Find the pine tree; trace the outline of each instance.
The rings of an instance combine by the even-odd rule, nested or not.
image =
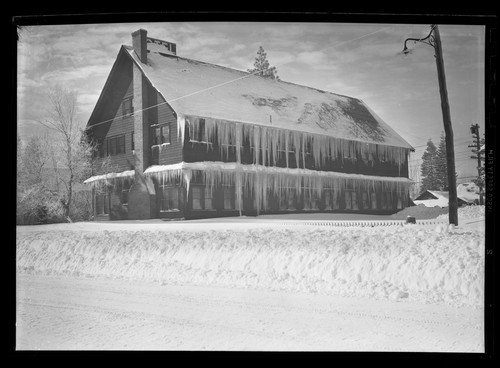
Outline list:
[[[447,158],[446,145],[444,131],[441,135],[440,140],[437,151],[437,158],[436,167],[437,179],[439,183],[440,190],[445,191],[449,191],[448,184]]]
[[[267,58],[267,54],[264,50],[262,46],[260,46],[257,52],[257,57],[255,58],[254,67],[253,69],[248,69],[247,71],[256,75],[262,76],[262,77],[276,80],[280,80],[277,74],[276,66],[271,67]]]
[[[421,185],[421,192],[424,192],[426,190],[440,190],[440,183],[438,179],[437,168],[437,155],[438,157],[437,148],[430,138],[427,143],[427,147],[426,150],[422,156],[421,173],[422,180]]]

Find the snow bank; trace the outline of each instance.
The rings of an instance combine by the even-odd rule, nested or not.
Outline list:
[[[462,221],[470,219],[484,218],[485,216],[485,206],[483,205],[473,205],[469,206],[465,206],[458,209],[458,215],[459,225]],[[447,221],[448,219],[448,214],[442,214],[435,219],[438,220],[442,220]]]
[[[482,306],[484,279],[484,234],[472,231],[461,231],[452,228],[434,229],[417,228],[412,225],[384,228],[355,228],[331,229],[308,227],[233,228],[229,230],[215,230],[183,231],[176,229],[167,231],[144,229],[137,225],[138,230],[85,232],[78,230],[17,232],[17,268],[19,273],[70,275],[151,280],[166,284],[189,284],[290,291],[354,297],[367,297],[459,305]]]

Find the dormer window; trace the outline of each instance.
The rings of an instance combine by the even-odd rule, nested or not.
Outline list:
[[[128,97],[124,99],[122,105],[122,112],[123,118],[130,116],[133,114],[133,110],[132,97]]]

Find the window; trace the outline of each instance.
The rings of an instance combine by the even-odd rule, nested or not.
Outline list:
[[[202,206],[203,200],[203,188],[200,186],[193,186],[192,189],[192,193],[193,203],[192,208],[193,206],[193,210],[202,210],[203,208],[203,204]]]
[[[346,148],[344,148],[343,153],[343,158],[345,159],[349,159],[349,160],[353,158],[351,154],[351,147],[350,145]]]
[[[190,140],[192,141],[208,143],[205,128],[205,120],[203,119],[199,119],[197,129],[194,129],[194,126],[192,126],[189,132],[190,134]]]
[[[108,147],[109,151],[108,154],[112,155],[116,155],[117,153],[117,145],[116,138],[111,138],[109,141]]]
[[[381,195],[381,205],[382,209],[391,209],[392,207],[391,201],[391,197],[389,192],[382,192]]]
[[[286,210],[288,206],[287,205],[287,192],[284,188],[280,193],[280,197],[279,204],[280,210]]]
[[[310,190],[310,188],[304,188],[304,210],[317,210],[319,209],[318,204],[319,201],[316,193],[315,192]]]
[[[291,190],[287,191],[287,201],[288,209],[290,210],[294,210],[296,209],[295,200],[295,191]]]
[[[234,186],[224,185],[223,188],[224,208],[226,210],[234,210],[235,208],[235,188]]]
[[[335,190],[326,188],[325,195],[325,210],[331,210],[338,209],[339,207],[337,193]]]
[[[305,154],[308,155],[312,155],[312,141],[309,139],[307,139],[305,145]]]
[[[200,119],[199,122],[198,132],[197,136],[197,140],[200,142],[205,142],[206,140],[205,124],[205,120],[204,119]]]
[[[155,125],[153,128],[153,145],[170,144],[171,142],[170,123],[164,123],[160,125]]]
[[[357,210],[358,209],[357,194],[356,192],[352,192],[351,195],[351,203],[352,201],[351,205],[353,210]]]
[[[128,97],[124,99],[122,105],[122,112],[123,118],[127,117],[133,114],[133,110],[132,97]]]
[[[97,192],[96,191],[96,195],[95,199],[96,199],[95,205],[96,211],[96,215],[105,215],[109,214],[109,196],[108,192],[104,189],[104,190]]]
[[[161,212],[175,211],[179,210],[179,187],[172,185],[163,185],[159,187],[161,188],[160,209]]]
[[[355,210],[359,209],[358,206],[357,193],[354,191],[346,191],[345,194],[345,209],[350,209]]]
[[[377,197],[376,193],[372,193],[371,195],[372,203],[372,209],[377,209]]]
[[[120,196],[121,204],[127,206],[128,206],[129,197],[129,193],[131,188],[131,181],[127,180],[125,180],[122,185],[121,190]]]
[[[134,132],[132,132],[131,135],[131,150],[134,150],[135,149],[134,136]]]
[[[345,193],[345,209],[351,209],[351,192],[347,191]]]
[[[212,188],[208,186],[205,186],[204,195],[204,209],[206,210],[213,209],[213,199]]]
[[[213,199],[212,189],[210,186],[192,185],[193,210],[213,210],[213,203],[212,199]]]
[[[362,207],[366,209],[369,208],[368,194],[367,192],[363,192],[362,195]]]
[[[120,136],[110,137],[105,139],[102,143],[99,148],[99,156],[104,158],[104,155],[114,155],[121,154],[125,153],[125,135],[118,135]]]

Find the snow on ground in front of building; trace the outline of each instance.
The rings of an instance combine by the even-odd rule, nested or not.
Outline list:
[[[457,308],[443,304],[424,304],[362,298],[348,298],[308,293],[228,288],[212,286],[168,285],[138,280],[60,276],[18,275],[16,282],[16,350],[189,350],[314,351],[475,352],[485,353],[483,310],[470,307]]]
[[[17,268],[20,273],[52,275],[66,275],[154,281],[166,285],[203,285],[234,288],[276,290],[304,293],[397,300],[404,302],[441,303],[456,306],[482,307],[484,283],[484,232],[473,229],[442,225],[434,226],[403,225],[384,227],[359,227],[331,228],[301,225],[299,221],[284,225],[274,221],[246,220],[223,220],[219,223],[199,222],[126,221],[117,223],[83,223],[17,227]],[[460,216],[477,216],[480,209],[459,209]]]

